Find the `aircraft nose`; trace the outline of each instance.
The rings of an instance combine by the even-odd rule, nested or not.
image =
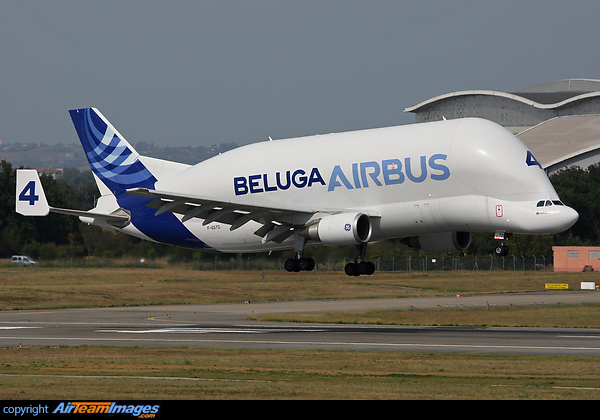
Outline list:
[[[564,225],[564,230],[568,229],[574,225],[577,221],[579,219],[579,215],[577,211],[570,207],[566,206],[560,209],[559,216]]]

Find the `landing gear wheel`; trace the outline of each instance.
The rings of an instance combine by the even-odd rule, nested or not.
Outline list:
[[[306,258],[304,257],[297,260],[297,264],[300,271],[311,271],[314,269],[315,265],[315,261],[311,258]]]
[[[357,264],[353,263],[347,263],[344,270],[347,276],[359,276],[360,274],[359,269]]]
[[[498,256],[504,256],[508,255],[509,250],[508,246],[504,245],[498,245],[495,249],[494,251],[497,257]]]
[[[284,264],[284,268],[289,272],[298,272],[299,270],[297,266],[296,261],[295,259],[290,258],[286,260]]]
[[[289,272],[312,271],[315,267],[315,263],[314,259],[310,258],[306,258],[302,257],[304,258],[296,259],[290,258],[286,260],[284,264],[284,268]]]
[[[346,264],[344,271],[349,276],[372,275],[375,271],[375,267],[374,263],[370,262],[363,262],[357,263],[350,263]]]
[[[362,243],[357,245],[356,245],[358,252],[355,263],[350,263],[346,264],[345,268],[345,272],[348,276],[371,275],[375,272],[375,267],[374,263],[364,261],[364,257],[366,252],[367,243]]]

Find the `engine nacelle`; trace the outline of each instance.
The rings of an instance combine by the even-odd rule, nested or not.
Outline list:
[[[325,216],[316,223],[308,226],[302,234],[308,239],[318,241],[326,245],[350,245],[364,243],[368,242],[371,236],[372,228],[370,220],[367,215],[360,213],[342,213],[334,215]]]
[[[410,237],[400,241],[411,247],[419,247],[424,251],[428,253],[445,253],[449,252],[462,251],[468,248],[471,242],[472,236],[471,232],[447,232],[421,235],[417,237]]]

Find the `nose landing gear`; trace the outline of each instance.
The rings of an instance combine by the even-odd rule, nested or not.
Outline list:
[[[504,256],[508,255],[509,251],[509,250],[508,246],[504,245],[504,241],[505,239],[509,239],[510,234],[506,234],[505,231],[497,231],[495,234],[494,239],[496,239],[500,240],[500,245],[496,246],[494,250],[495,255],[498,256]]]
[[[496,247],[494,251],[494,252],[496,256],[504,256],[508,255],[509,251],[509,250],[508,246],[507,246],[502,243]]]

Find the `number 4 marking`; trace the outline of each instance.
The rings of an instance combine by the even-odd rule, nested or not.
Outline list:
[[[39,199],[39,195],[35,195],[35,181],[30,181],[25,187],[21,193],[20,192],[19,199],[21,201],[29,201],[29,205],[34,205],[36,201],[40,200]]]

